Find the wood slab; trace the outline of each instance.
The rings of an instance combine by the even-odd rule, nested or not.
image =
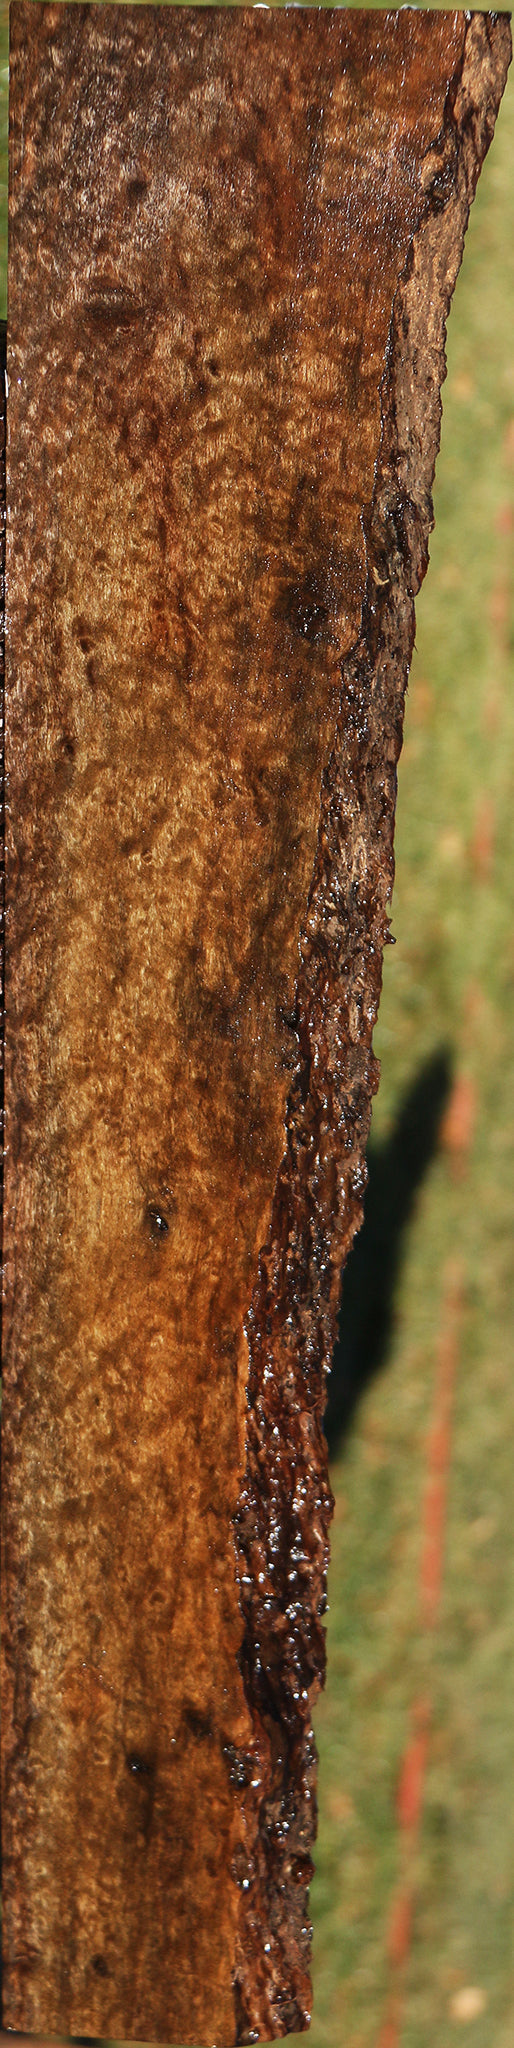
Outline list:
[[[403,697],[414,629],[413,599],[426,565],[444,357],[444,327],[478,170],[492,134],[511,47],[506,16],[34,5],[16,0],[11,11],[10,220],[8,374],[7,709],[8,818],[3,1583],[4,2025],[19,2030],[201,2044],[264,2040],[307,2026],[310,2012],[308,1888],[315,1827],[314,1701],[323,1678],[329,1488],[322,1418],[344,1259],[362,1215],[365,1143],[378,1071],[372,1050],[393,873],[392,834]]]

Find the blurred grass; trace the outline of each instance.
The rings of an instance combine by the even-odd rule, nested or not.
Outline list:
[[[514,518],[514,84],[511,79],[475,201],[449,326],[448,368],[430,569],[420,600],[399,787],[394,925],[398,945],[386,958],[383,1000],[375,1044],[382,1061],[382,1082],[374,1113],[372,1145],[387,1160],[408,1090],[444,1046],[453,1061],[456,1089],[446,1145],[437,1146],[403,1233],[394,1291],[392,1339],[380,1373],[364,1393],[331,1471],[336,1500],[329,1588],[328,1685],[316,1717],[320,1760],[320,1830],[313,1892],[315,1995],[311,2048],[375,2048],[387,1990],[386,1929],[401,1860],[394,1801],[413,1699],[423,1687],[433,1703],[425,1813],[417,1855],[414,1935],[406,1977],[402,2048],[450,2048],[463,2027],[471,2048],[511,2048],[514,2041],[514,1844],[509,1810],[513,1777],[514,1583],[510,1504],[514,1399],[514,931],[512,913],[514,850],[513,538]],[[461,1260],[466,1299],[458,1376],[443,1603],[437,1633],[428,1641],[419,1624],[420,1516],[447,1252]],[[7,29],[5,9],[0,17],[0,145],[5,168]],[[456,2017],[455,1995],[470,1984],[482,1993],[483,2010],[465,2022]],[[5,169],[0,202],[1,274],[5,308]]]
[[[508,1791],[514,1779],[514,1581],[511,1504],[514,1421],[514,702],[513,679],[514,397],[514,81],[511,74],[493,145],[479,184],[449,324],[448,362],[429,574],[417,606],[417,644],[409,688],[404,752],[400,766],[393,926],[398,945],[386,955],[382,1006],[374,1043],[383,1065],[371,1136],[375,1147],[391,1141],[407,1091],[430,1057],[448,1047],[456,1076],[453,1121],[425,1179],[405,1241],[395,1300],[394,1334],[386,1367],[365,1395],[331,1477],[337,1500],[329,1584],[328,1687],[316,1718],[320,1757],[320,1832],[312,1904],[315,1932],[315,2010],[311,2048],[369,2048],[376,2042],[386,1994],[385,1936],[392,1892],[401,1868],[394,1799],[413,1699],[427,1689],[434,1711],[425,1812],[417,1861],[414,1936],[407,1976],[402,2048],[449,2048],[464,2026],[472,2048],[511,2048],[514,2041],[514,1841]],[[447,1253],[460,1260],[465,1282],[465,1307],[458,1377],[442,1612],[435,1640],[424,1639],[418,1615],[420,1515]],[[466,2022],[457,2018],[459,1989],[471,1986],[482,1992],[483,2011]]]

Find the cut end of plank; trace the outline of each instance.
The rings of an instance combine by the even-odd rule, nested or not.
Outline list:
[[[372,1048],[392,885],[396,773],[417,593],[427,565],[447,316],[477,177],[491,137],[511,51],[508,18],[496,15],[69,7],[14,3],[11,12],[11,138],[7,528],[7,950],[3,1660],[4,2024],[19,2031],[197,2044],[254,2042],[306,2029],[311,2014],[309,1888],[317,1817],[312,1710],[323,1679],[330,1495],[323,1418],[344,1261],[362,1217],[367,1133],[378,1070]]]

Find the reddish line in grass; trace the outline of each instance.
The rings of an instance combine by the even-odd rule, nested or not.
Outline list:
[[[449,1473],[451,1460],[453,1397],[458,1360],[463,1301],[462,1271],[453,1261],[446,1268],[443,1308],[437,1358],[432,1425],[428,1441],[426,1486],[423,1511],[419,1590],[420,1631],[428,1635],[436,1625],[440,1605],[444,1560],[444,1545]],[[390,1974],[390,1987],[377,2048],[399,2048],[403,2016],[403,1979],[411,1947],[414,1907],[413,1859],[422,1820],[429,1743],[431,1707],[429,1698],[421,1695],[412,1705],[409,1737],[401,1766],[396,1804],[403,1874],[392,1901],[387,1938],[387,1952]]]
[[[405,1835],[416,1834],[421,1817],[428,1746],[430,1711],[428,1700],[422,1697],[413,1707],[411,1716],[412,1728],[411,1738],[404,1755],[397,1793],[396,1810],[400,1831]]]
[[[444,1561],[444,1540],[449,1469],[451,1458],[451,1441],[453,1397],[457,1365],[462,1303],[462,1289],[460,1278],[452,1266],[447,1285],[443,1325],[441,1332],[437,1367],[433,1422],[428,1455],[428,1475],[424,1509],[423,1541],[420,1580],[420,1603],[422,1620],[426,1629],[432,1628],[436,1622],[440,1601]]]

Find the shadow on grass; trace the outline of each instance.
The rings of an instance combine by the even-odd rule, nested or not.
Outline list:
[[[381,1145],[369,1144],[367,1164],[369,1177],[362,1229],[356,1238],[344,1277],[338,1337],[333,1360],[324,1425],[331,1458],[337,1454],[350,1427],[361,1396],[388,1359],[394,1325],[394,1299],[405,1246],[405,1234],[413,1212],[417,1194],[436,1150],[440,1127],[452,1080],[451,1059],[447,1048],[442,1048],[426,1063],[406,1094],[392,1136]]]

